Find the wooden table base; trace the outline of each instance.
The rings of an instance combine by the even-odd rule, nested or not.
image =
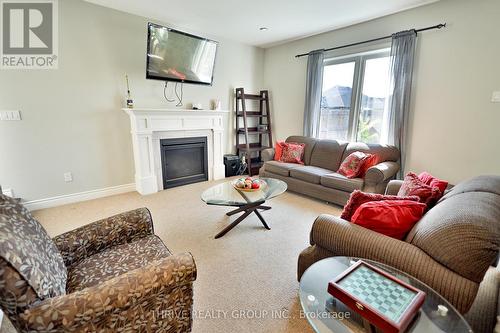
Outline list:
[[[223,236],[228,232],[235,227],[240,223],[252,213],[255,213],[263,225],[268,231],[270,228],[258,210],[268,210],[272,208],[268,206],[262,206],[266,201],[261,201],[247,204],[225,214],[228,216],[231,216],[238,213],[242,212],[244,213],[240,216],[233,222],[216,235],[215,240]]]

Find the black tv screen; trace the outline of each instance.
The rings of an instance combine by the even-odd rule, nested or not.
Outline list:
[[[209,85],[212,85],[214,68],[217,48],[217,42],[207,39],[182,32],[169,28],[155,24],[149,22],[148,26],[147,69],[146,78],[152,79]]]

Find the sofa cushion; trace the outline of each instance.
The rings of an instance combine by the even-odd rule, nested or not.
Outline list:
[[[500,176],[492,176],[482,175],[484,176],[479,176],[460,183],[456,185],[441,198],[439,202],[441,202],[456,195],[469,192],[485,192],[495,194],[500,196]]]
[[[321,140],[316,142],[311,156],[310,165],[327,169],[334,171],[337,171],[342,160],[343,153],[348,143],[339,142],[334,140]]]
[[[68,274],[68,280],[67,291],[71,293],[93,286],[133,270],[146,266],[156,260],[164,258],[170,255],[169,251],[162,241],[154,234],[133,242],[119,245],[106,250],[86,258],[70,268]]]
[[[500,195],[498,194],[500,186],[500,176],[490,176],[472,179],[456,186],[433,208],[418,222],[406,238],[407,241],[420,248],[443,265],[463,276],[471,280],[479,283],[489,267],[497,257],[500,246]]]
[[[19,274],[31,287],[41,300],[65,294],[66,287],[67,273],[63,258],[52,240],[38,221],[34,219],[30,212],[16,200],[0,194],[0,256],[14,268]],[[0,281],[1,284],[10,282],[5,281]],[[17,283],[23,283],[22,280]]]
[[[290,176],[294,178],[315,184],[320,184],[320,180],[322,176],[326,175],[331,173],[331,170],[321,168],[312,166],[300,166],[302,167],[291,169],[290,172]]]
[[[300,136],[291,136],[286,139],[287,144],[288,143],[292,143],[292,142],[305,144],[304,157],[304,161],[305,165],[310,165],[311,155],[317,141],[316,139],[308,137]]]
[[[350,179],[338,173],[331,173],[321,177],[320,181],[321,185],[331,188],[335,189],[339,189],[344,191],[351,192],[355,190],[361,190],[364,184],[364,180],[360,178],[352,178]]]
[[[288,163],[276,161],[266,161],[264,165],[264,170],[267,172],[273,173],[287,177],[290,176],[290,170],[298,167],[302,167],[302,165],[300,164],[292,163]]]
[[[355,143],[349,143],[346,148],[343,155],[342,160],[343,160],[352,153],[356,151],[360,151],[365,153],[369,153],[377,156],[378,163],[389,161],[397,162],[400,158],[400,154],[399,149],[393,146],[377,144],[369,144],[357,142]]]

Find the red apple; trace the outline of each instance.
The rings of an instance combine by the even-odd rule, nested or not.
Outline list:
[[[252,189],[259,189],[260,188],[260,184],[256,182],[253,182],[252,185]]]

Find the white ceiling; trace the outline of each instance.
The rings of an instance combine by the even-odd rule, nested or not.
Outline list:
[[[169,23],[172,27],[207,36],[225,38],[256,46],[267,47],[288,41],[340,28],[434,2],[440,0],[210,0],[86,0],[86,1],[134,14]],[[268,31],[259,31],[259,27],[268,27]]]

